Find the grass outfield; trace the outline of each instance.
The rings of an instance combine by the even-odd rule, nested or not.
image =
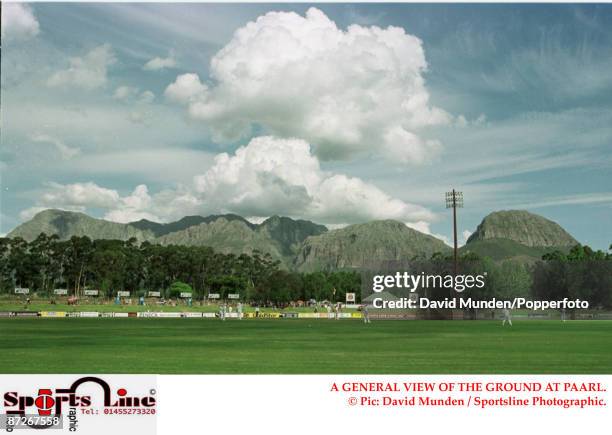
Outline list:
[[[368,325],[353,320],[229,320],[225,322],[211,319],[133,319],[125,318],[71,319],[11,318],[0,320],[0,373],[125,373],[196,374],[214,373],[273,374],[346,374],[473,373],[566,373],[595,374],[612,373],[612,321],[516,321],[514,327],[502,327],[499,321],[378,321]]]

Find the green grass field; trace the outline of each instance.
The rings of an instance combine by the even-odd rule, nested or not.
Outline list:
[[[346,374],[477,373],[612,373],[612,321],[516,321],[514,327],[502,327],[500,322],[476,321],[378,321],[368,325],[353,320],[229,320],[225,322],[213,319],[126,319],[116,318],[80,319],[0,318],[0,373],[130,373],[191,374],[220,373],[267,374]]]

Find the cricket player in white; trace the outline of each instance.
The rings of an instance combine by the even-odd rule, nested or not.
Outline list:
[[[508,321],[509,325],[512,326],[512,322],[509,309],[508,308],[504,308],[503,313],[504,317],[503,318],[502,326],[505,326],[506,321]]]
[[[240,301],[237,305],[237,311],[238,317],[241,321],[242,317],[242,308],[243,310],[242,304]]]
[[[222,321],[226,321],[225,320],[226,307],[225,304],[222,304],[220,307],[220,316]]]
[[[370,322],[368,306],[364,304],[362,312],[364,323],[372,323]]]

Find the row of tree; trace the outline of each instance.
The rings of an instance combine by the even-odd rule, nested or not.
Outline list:
[[[335,272],[303,274],[282,270],[269,254],[255,251],[250,255],[221,254],[208,247],[166,246],[144,242],[140,244],[133,238],[127,241],[113,240],[92,240],[87,237],[73,237],[62,242],[56,235],[50,236],[42,233],[30,243],[21,238],[0,238],[0,292],[13,293],[15,287],[27,288],[40,295],[52,296],[55,288],[66,288],[72,296],[82,297],[85,289],[98,289],[102,297],[111,297],[119,291],[130,291],[132,295],[143,295],[148,291],[159,291],[167,297],[172,283],[184,282],[193,289],[195,298],[202,298],[211,293],[219,293],[223,299],[230,293],[238,293],[246,299],[261,302],[286,302],[294,300],[344,300],[346,292],[359,292],[360,278],[356,272]]]
[[[476,289],[462,296],[483,299],[494,297],[504,300],[520,297],[537,300],[562,300],[566,298],[571,300],[580,299],[588,302],[591,309],[612,309],[612,244],[608,252],[593,249],[585,245],[576,245],[567,252],[556,250],[542,256],[541,260],[530,263],[524,263],[512,260],[496,263],[487,258],[482,259],[470,253],[462,259],[463,272],[487,274],[487,285],[482,289]]]
[[[55,288],[66,288],[72,296],[82,297],[86,288],[99,290],[102,297],[112,297],[119,291],[129,291],[135,296],[144,294],[148,291],[158,291],[167,297],[172,295],[170,290],[173,283],[182,282],[190,286],[196,299],[217,292],[223,298],[232,293],[238,293],[247,301],[281,303],[299,300],[317,300],[344,301],[346,292],[356,293],[358,301],[361,293],[362,275],[355,271],[329,271],[304,274],[285,270],[270,255],[255,251],[250,255],[221,254],[208,247],[166,246],[145,242],[138,244],[136,240],[92,240],[87,237],[74,237],[64,241],[55,236],[48,236],[43,233],[30,243],[20,238],[0,238],[0,292],[13,293],[15,287],[25,287],[41,295],[52,296]],[[545,255],[542,260],[531,264],[509,260],[500,263],[469,253],[460,257],[459,272],[465,275],[486,274],[486,285],[482,288],[472,288],[460,297],[510,299],[516,297],[547,299],[580,298],[589,301],[592,307],[612,308],[612,245],[609,252],[595,251],[587,246],[578,245],[567,252],[556,251]],[[441,254],[434,254],[430,259],[414,259],[404,265],[398,264],[392,266],[397,270],[407,270],[414,274],[423,273],[430,275],[453,275],[452,258]],[[430,288],[423,296],[438,299],[455,295],[446,288]]]
[[[473,287],[460,293],[449,287],[437,286],[417,290],[420,296],[438,300],[451,297],[470,298],[477,300],[489,300],[493,298],[500,300],[509,300],[519,297],[536,300],[548,300],[579,299],[589,302],[590,307],[596,309],[612,309],[612,244],[608,253],[600,250],[596,251],[585,245],[576,245],[567,252],[555,251],[545,255],[539,261],[529,262],[513,259],[498,262],[486,257],[481,257],[472,252],[459,256],[458,274],[474,276],[479,275],[485,276],[483,287]],[[429,259],[414,259],[403,264],[399,263],[390,264],[389,272],[406,270],[415,275],[422,274],[426,276],[453,276],[454,265],[452,256],[437,253]],[[407,297],[409,292],[391,289],[391,293],[399,297]]]
[[[612,308],[612,244],[608,253],[599,250],[595,251],[588,246],[577,245],[567,253],[557,251],[544,255],[542,261],[536,263],[533,272],[533,282],[532,286],[534,295],[541,299],[562,299],[566,297],[570,299],[579,299],[589,301],[591,307],[598,308]]]

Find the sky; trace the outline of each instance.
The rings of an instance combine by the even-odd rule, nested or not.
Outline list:
[[[47,208],[73,210],[122,223],[143,219],[167,222],[192,214],[237,213],[256,222],[274,214],[313,220],[331,228],[378,219],[395,219],[449,242],[452,234],[451,213],[445,209],[444,192],[453,188],[463,192],[465,207],[459,211],[458,226],[462,243],[489,212],[523,208],[556,221],[581,242],[605,250],[612,239],[612,5],[313,4],[3,4],[2,17],[0,172],[0,235]]]

